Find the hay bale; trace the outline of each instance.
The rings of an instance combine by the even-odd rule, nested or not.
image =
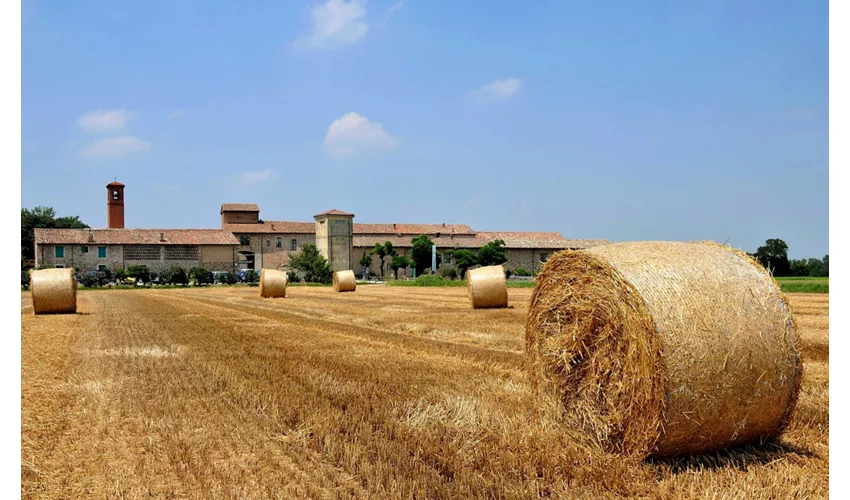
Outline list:
[[[259,296],[265,298],[284,298],[288,281],[287,275],[284,271],[269,269],[262,269],[260,273],[259,286]]]
[[[526,327],[526,345],[535,385],[542,399],[544,415],[556,415],[567,433],[613,451],[641,456],[668,456],[701,453],[777,436],[787,425],[796,402],[802,376],[796,329],[788,303],[767,271],[744,253],[715,243],[637,242],[607,245],[582,251],[564,251],[553,256],[542,268],[531,300]]]
[[[503,308],[508,306],[508,296],[506,284],[506,277],[504,269],[502,265],[483,267],[467,271],[466,276],[468,292],[472,306],[476,309],[481,308]]]
[[[30,271],[30,285],[34,314],[51,314],[76,313],[77,303],[76,305],[77,283],[73,275],[73,270],[69,268],[55,268]]]
[[[343,271],[338,271],[333,273],[333,289],[337,292],[342,292],[355,291],[356,287],[355,273],[351,270],[347,270]]]

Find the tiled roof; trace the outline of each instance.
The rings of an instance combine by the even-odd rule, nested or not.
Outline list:
[[[337,209],[333,209],[315,215],[314,217],[316,217],[326,215],[337,215],[354,216],[354,214],[350,213]]]
[[[353,247],[374,247],[376,243],[383,243],[387,241],[391,242],[394,247],[403,248],[408,248],[412,247],[411,240],[417,235],[412,235],[404,237],[390,236],[380,236],[376,235],[370,236],[361,236],[355,235],[353,238]],[[449,237],[445,236],[435,237],[430,238],[438,248],[479,248],[489,241],[473,237]]]
[[[117,181],[115,181],[110,183],[105,187],[125,187],[125,185]]]
[[[477,237],[492,240],[499,239],[530,238],[556,240],[563,239],[560,233],[556,232],[503,232],[482,231],[477,233]]]
[[[475,231],[470,226],[462,224],[382,224],[354,223],[353,234],[380,234],[393,235],[398,234],[415,236],[421,234],[435,235],[439,233],[442,235],[475,235]]]
[[[462,248],[475,249],[480,248],[495,239],[504,239],[506,249],[549,249],[553,250],[574,249],[581,249],[610,243],[606,240],[582,240],[558,238],[542,238],[530,236],[490,238],[474,237],[448,237],[443,236],[430,238],[438,248]],[[374,247],[376,243],[383,243],[390,240],[394,247],[403,248],[413,247],[411,241],[414,236],[404,237],[361,236],[355,235],[353,239],[353,247]],[[542,233],[510,233],[515,235],[533,235]]]
[[[42,244],[116,245],[148,244],[181,245],[238,245],[239,241],[231,232],[215,229],[69,229],[35,228],[35,243]]]
[[[240,211],[259,212],[260,210],[258,204],[236,204],[225,203],[221,205],[220,213],[227,211]]]
[[[253,234],[258,233],[267,234],[271,233],[292,234],[302,234],[304,233],[315,234],[316,226],[315,222],[272,221],[271,221],[264,221],[260,223],[244,224],[231,223],[223,225],[222,229],[230,232],[242,234]]]

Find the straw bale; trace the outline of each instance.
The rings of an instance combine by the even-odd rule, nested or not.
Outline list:
[[[284,298],[288,281],[287,275],[284,271],[269,269],[262,269],[260,273],[259,288],[259,296],[265,298]]]
[[[77,303],[76,305],[77,283],[73,275],[73,270],[69,268],[55,268],[31,271],[30,276],[30,285],[34,314],[49,314],[76,313]]]
[[[633,242],[556,253],[541,269],[531,301],[526,326],[526,347],[543,414],[556,417],[566,433],[616,452],[641,456],[671,456],[706,452],[778,436],[787,424],[797,400],[802,374],[797,331],[788,303],[770,274],[747,254],[715,243]]]
[[[342,292],[355,291],[356,287],[355,273],[351,270],[346,270],[342,271],[338,271],[333,273],[333,289],[337,292]]]
[[[477,268],[468,271],[466,276],[468,292],[472,306],[476,309],[481,308],[503,308],[508,306],[508,297],[505,272],[503,266],[498,265]]]

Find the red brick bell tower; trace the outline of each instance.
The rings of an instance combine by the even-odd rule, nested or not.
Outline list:
[[[108,200],[108,228],[124,228],[124,189],[125,185],[117,181],[107,184]]]

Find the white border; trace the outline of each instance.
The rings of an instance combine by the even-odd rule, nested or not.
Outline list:
[[[847,290],[844,286],[848,267],[843,259],[846,235],[846,213],[841,209],[848,209],[846,187],[848,149],[846,141],[850,130],[848,126],[848,67],[845,51],[850,40],[845,29],[850,19],[850,10],[846,1],[830,1],[829,10],[829,212],[838,216],[829,219],[830,248],[834,242],[837,256],[831,251],[830,305],[839,305],[834,309],[830,307],[830,360],[829,367],[830,413],[830,496],[836,498],[845,497],[850,490],[850,478],[844,473],[844,467],[850,459],[848,429],[842,424],[843,418],[849,416],[846,410],[847,398],[848,369],[843,359],[848,350],[848,337],[844,334],[848,328],[847,299]]]
[[[11,266],[5,273],[3,293],[10,293],[0,302],[8,329],[3,328],[3,347],[0,351],[3,386],[3,400],[7,402],[2,412],[2,439],[0,445],[2,452],[2,463],[0,481],[4,498],[16,498],[21,496],[21,338],[20,306],[20,285],[12,266],[20,261],[20,252],[11,244],[2,245],[0,257]],[[0,185],[0,199],[3,205],[2,213],[15,220],[5,226],[9,235],[12,227],[20,228],[19,211],[21,207],[21,21],[22,8],[21,2],[3,2],[0,8],[0,33],[2,37],[0,67],[6,68],[4,77],[0,81],[2,100],[0,106],[0,143],[2,150],[3,181]]]

